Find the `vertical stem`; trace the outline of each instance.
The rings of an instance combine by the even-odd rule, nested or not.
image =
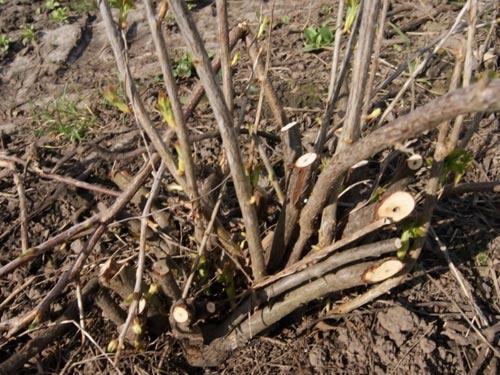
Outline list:
[[[200,80],[205,88],[206,95],[212,107],[223,142],[232,176],[246,231],[254,278],[259,279],[265,275],[264,259],[260,236],[256,211],[251,201],[252,194],[250,185],[245,173],[242,159],[233,125],[232,117],[227,107],[222,93],[216,81],[207,53],[195,24],[191,17],[184,1],[180,0],[170,0],[171,8],[186,43],[192,55]]]
[[[356,141],[360,137],[361,129],[361,119],[363,100],[365,96],[366,82],[370,65],[370,58],[372,51],[376,25],[376,20],[379,7],[379,0],[363,1],[363,6],[360,29],[356,53],[354,58],[352,82],[347,105],[346,116],[336,151],[337,154],[341,153],[347,146]],[[337,197],[341,190],[341,185],[344,179],[341,177],[331,189],[331,195],[330,204],[324,208],[322,220],[319,232],[319,247],[325,247],[334,240],[337,206]]]
[[[342,22],[343,18],[345,1],[343,0],[339,0],[339,3],[337,9],[336,29],[335,36],[334,48],[333,53],[331,70],[331,74],[328,93],[328,102],[333,95],[337,78],[337,67],[340,53],[340,49],[342,38]]]
[[[384,39],[384,26],[388,8],[389,4],[389,0],[383,0],[382,9],[379,15],[377,33],[375,41],[374,50],[372,58],[372,63],[369,75],[365,93],[362,114],[362,122],[368,112],[376,73],[378,68],[378,62],[383,39]]]
[[[190,101],[184,106],[183,112],[186,119],[190,116],[201,99],[203,97],[204,91],[203,85],[199,83],[193,88]],[[229,34],[229,48],[233,49],[240,38],[244,37],[248,31],[248,26],[244,23],[240,23],[233,28]],[[217,54],[212,60],[212,68],[214,72],[218,72],[221,67],[221,57]]]
[[[182,106],[179,99],[177,88],[170,61],[164,36],[161,32],[161,24],[156,21],[151,0],[144,0],[146,10],[146,14],[161,67],[165,86],[171,103],[176,125],[175,129],[180,145],[182,157],[185,163],[186,183],[187,193],[190,199],[197,205],[199,196],[195,173],[195,169],[191,149],[187,127],[184,118],[182,110]]]
[[[154,127],[134,84],[129,68],[126,62],[126,50],[122,39],[117,30],[107,1],[103,0],[96,0],[104,23],[107,36],[114,54],[121,80],[124,82],[128,98],[132,104],[134,115],[139,124],[149,137],[155,149],[165,163],[169,171],[179,185],[186,189],[186,182],[183,177],[179,174],[173,157],[170,151],[167,147]]]
[[[162,162],[154,178],[153,184],[151,188],[149,196],[143,210],[141,219],[139,248],[137,266],[133,295],[133,299],[129,307],[126,320],[118,340],[119,342],[115,359],[115,364],[118,362],[126,335],[131,323],[136,317],[138,313],[139,302],[142,297],[142,280],[144,271],[146,254],[146,233],[148,226],[148,216],[150,213],[153,202],[157,195],[160,187],[160,183],[165,169],[165,164]]]
[[[266,68],[260,58],[259,50],[256,39],[250,33],[246,38],[246,43],[248,51],[256,77],[260,81],[263,91],[279,130],[280,130],[288,124],[288,119],[284,110],[273,87],[268,78]],[[299,131],[298,127],[294,126],[285,132],[280,132],[282,142],[285,148],[284,155],[284,159],[285,169],[288,174],[289,168],[302,153],[302,148]]]
[[[361,128],[360,123],[361,112],[366,85],[366,83],[372,50],[375,31],[375,22],[378,12],[379,0],[365,1],[363,11],[357,49],[354,59],[353,74],[348,101],[346,116],[336,153],[339,153],[344,150],[346,145],[350,145],[360,137],[360,132]]]
[[[342,87],[342,84],[346,76],[349,61],[352,55],[352,51],[354,40],[359,28],[362,10],[362,6],[359,7],[347,44],[346,50],[338,76],[338,80],[335,76],[335,84],[331,96],[329,92],[329,98],[318,134],[314,147],[317,153],[321,151],[325,142],[327,133],[335,107],[338,98]],[[334,68],[332,63],[332,75],[334,72]],[[330,86],[333,80],[331,76]]]
[[[228,28],[228,23],[227,0],[216,0],[218,28],[218,36],[220,51],[221,61],[222,79],[224,96],[226,101],[226,105],[232,114],[234,109],[234,104],[232,80],[232,73],[230,63],[229,33]]]
[[[463,87],[469,86],[471,81],[472,76],[474,56],[473,55],[473,47],[475,35],[475,31],[477,20],[477,0],[468,0],[468,26],[467,39],[463,77]],[[456,147],[462,127],[464,116],[461,115],[456,118],[448,140],[448,152],[451,152]]]

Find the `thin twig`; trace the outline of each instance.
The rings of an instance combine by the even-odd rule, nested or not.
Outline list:
[[[102,18],[104,22],[107,36],[112,48],[115,59],[121,78],[125,85],[127,96],[132,105],[134,115],[139,125],[146,133],[150,139],[155,149],[165,163],[170,173],[179,185],[186,191],[186,182],[178,172],[173,156],[153,125],[150,118],[138,93],[129,69],[126,58],[126,49],[122,38],[116,27],[107,0],[97,0]]]
[[[379,8],[379,0],[364,1],[357,47],[353,62],[352,82],[350,86],[345,118],[340,137],[335,153],[338,154],[342,153],[346,147],[359,139],[361,132],[363,98],[365,97],[366,81],[370,64],[370,60],[376,28],[376,20]],[[334,239],[338,195],[344,178],[340,178],[330,189],[329,205],[323,210],[323,214],[319,232],[319,246],[324,247],[331,243]],[[298,260],[301,254],[296,246],[292,252]]]
[[[337,80],[337,69],[342,39],[342,24],[343,19],[344,11],[345,0],[339,0],[337,8],[337,12],[336,27],[333,54],[331,68],[331,73],[328,94],[328,102],[333,95],[335,89],[335,85]]]
[[[171,65],[165,38],[161,31],[161,27],[156,21],[151,0],[144,0],[146,10],[146,14],[155,46],[157,55],[159,59],[164,81],[164,84],[169,96],[175,121],[175,130],[178,138],[181,151],[179,156],[184,162],[185,168],[187,193],[190,199],[195,201],[195,209],[197,206],[197,200],[199,196],[194,163],[192,156],[190,140],[181,105],[176,84]]]
[[[85,329],[74,320],[65,320],[60,323],[63,324],[68,324],[68,323],[72,324],[77,327],[77,329],[81,332],[83,336],[87,337],[91,343],[95,346],[104,358],[109,362],[116,372],[118,374],[123,375],[122,371],[117,367],[115,363],[111,360],[109,356],[105,351]]]
[[[283,191],[282,191],[273,168],[269,159],[267,156],[266,151],[260,140],[254,135],[254,142],[257,143],[257,147],[259,154],[260,158],[262,159],[263,163],[268,175],[268,178],[274,190],[275,190],[278,201],[282,206],[285,201],[285,197]]]
[[[273,86],[271,83],[267,74],[266,67],[262,62],[260,58],[260,54],[256,38],[249,33],[246,39],[246,44],[249,55],[252,62],[252,71],[260,82],[261,86],[274,118],[280,132],[281,140],[285,148],[284,153],[284,165],[287,176],[289,173],[289,168],[302,153],[302,148],[298,126],[294,126],[285,131],[281,131],[288,123],[288,118]],[[266,58],[267,61],[267,53]]]
[[[21,233],[21,250],[23,254],[27,251],[29,247],[28,230],[28,221],[27,206],[24,186],[23,179],[18,172],[14,172],[13,176],[14,182],[16,186],[18,194],[19,202],[19,208],[20,214],[19,214]]]
[[[232,74],[230,57],[229,36],[228,25],[227,0],[216,0],[217,18],[219,47],[220,51],[221,61],[222,78],[223,90],[226,104],[230,113],[233,113],[234,107],[233,89],[232,80]]]
[[[77,282],[76,285],[75,291],[76,297],[79,313],[79,319],[80,325],[84,330],[85,328],[85,322],[84,317],[85,317],[83,300],[82,298],[81,287],[79,282]],[[85,336],[82,330],[82,335],[81,340],[82,346],[85,342]]]
[[[56,341],[62,339],[67,332],[71,330],[71,325],[61,323],[64,321],[78,319],[78,305],[76,301],[72,301],[68,306],[60,318],[51,326],[34,334],[34,338],[29,341],[18,351],[0,364],[0,373],[5,374],[15,373],[21,371],[24,365],[33,357],[41,353],[50,345]],[[98,279],[91,279],[82,289],[82,299],[85,304],[91,303],[92,297],[97,293],[99,287]]]
[[[221,189],[210,218],[210,220],[207,226],[201,242],[198,248],[197,256],[191,268],[191,272],[188,277],[181,296],[182,299],[186,299],[188,296],[189,290],[192,283],[201,258],[204,255],[207,243],[212,231],[216,217],[217,217],[220,206],[222,202],[222,198],[225,192],[225,184]]]
[[[319,153],[320,153],[326,140],[327,133],[335,107],[338,98],[345,78],[347,74],[348,65],[351,58],[355,37],[358,33],[361,19],[362,8],[361,5],[358,9],[354,23],[347,43],[346,50],[336,81],[332,94],[329,98],[324,113],[320,129],[316,138],[314,149]],[[333,73],[333,63],[332,65],[332,75]]]
[[[417,65],[410,76],[405,82],[402,87],[399,91],[396,96],[381,116],[378,122],[380,126],[383,122],[392,111],[401,97],[416,78],[423,70],[427,65],[430,60],[444,44],[450,35],[454,33],[460,22],[468,7],[468,3],[466,3],[461,10],[457,16],[454,23],[450,29],[437,44],[434,48],[424,59],[421,63]]]
[[[382,9],[379,14],[377,33],[375,39],[375,43],[373,49],[373,54],[371,60],[371,67],[367,82],[366,87],[363,103],[363,108],[361,118],[362,123],[364,122],[368,112],[370,104],[370,100],[372,96],[373,86],[375,79],[376,73],[378,69],[379,58],[382,45],[382,42],[384,38],[385,24],[386,16],[389,4],[389,0],[383,0]]]
[[[27,171],[34,173],[38,175],[42,178],[45,178],[63,183],[67,185],[76,186],[76,187],[116,197],[120,195],[120,192],[109,189],[103,186],[88,183],[84,181],[74,178],[67,176],[63,176],[56,174],[52,173],[48,173],[43,170],[37,166],[30,166],[29,162],[17,157],[12,156],[3,154],[0,154],[0,162],[15,163],[24,166]]]
[[[479,328],[470,320],[461,307],[457,303],[454,298],[450,298],[450,300],[453,304],[455,308],[459,311],[463,318],[465,319],[469,326],[488,347],[496,356],[500,358],[500,351],[492,345]],[[449,293],[445,291],[440,282],[436,280],[427,274],[427,276],[432,283],[432,284],[436,286],[443,295],[449,296]]]
[[[114,363],[118,363],[122,347],[130,325],[137,315],[137,311],[142,293],[142,281],[144,270],[146,246],[146,231],[148,227],[148,222],[147,217],[150,212],[153,202],[158,194],[162,177],[165,171],[165,163],[161,163],[159,168],[155,175],[148,199],[147,200],[142,213],[139,246],[137,265],[133,295],[133,300],[132,300],[128,310],[128,314],[119,336],[118,341],[118,346]]]
[[[464,88],[470,85],[473,71],[474,57],[473,47],[475,35],[475,28],[477,21],[477,0],[468,0],[468,15],[469,25],[467,33],[467,39],[465,56],[463,77],[462,82]],[[462,127],[464,116],[462,114],[456,118],[449,136],[447,144],[448,152],[453,151],[457,145]]]
[[[151,171],[151,166],[148,162],[139,172],[131,182],[127,188],[116,200],[112,207],[106,212],[100,212],[62,232],[57,235],[38,245],[29,249],[21,256],[16,258],[0,268],[0,278],[32,260],[77,234],[92,227],[98,223],[109,223],[112,219],[128,202],[132,198],[148,176]],[[159,155],[154,155],[156,161]]]
[[[480,319],[483,326],[487,326],[489,322],[484,314],[480,308],[475,301],[469,284],[460,271],[455,265],[450,256],[447,248],[445,244],[443,244],[432,227],[431,227],[429,231],[438,245],[438,246],[446,261],[451,272],[454,276],[467,299],[476,312]]]
[[[457,185],[453,184],[445,185],[441,194],[440,197],[444,197],[452,195],[457,195],[469,193],[500,193],[500,181],[495,181],[482,182],[466,183],[462,183]]]

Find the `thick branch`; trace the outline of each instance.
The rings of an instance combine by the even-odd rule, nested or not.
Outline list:
[[[321,297],[333,292],[346,289],[365,284],[363,278],[366,271],[375,266],[380,264],[380,262],[366,262],[347,267],[342,269],[337,272],[328,274],[312,282],[294,290],[287,294],[280,300],[253,313],[248,319],[243,322],[227,336],[213,341],[208,347],[203,350],[202,358],[194,358],[191,364],[197,366],[212,366],[216,365],[226,358],[230,351],[242,346],[251,339],[283,318],[301,306]]]
[[[352,82],[351,83],[346,110],[346,114],[342,130],[335,153],[340,155],[346,147],[359,139],[361,132],[361,119],[363,100],[366,88],[366,84],[376,25],[375,21],[378,11],[378,0],[362,2],[363,7],[358,42],[353,64]],[[319,246],[325,246],[329,244],[334,240],[335,234],[335,227],[337,212],[337,205],[338,195],[341,191],[342,179],[339,179],[336,184],[331,187],[330,203],[323,212],[322,220],[319,231]],[[300,247],[295,247],[294,249],[300,258]]]
[[[299,222],[301,229],[297,246],[305,246],[308,240],[314,232],[315,220],[327,201],[330,186],[354,164],[370,157],[388,147],[409,138],[415,137],[423,132],[431,129],[440,123],[461,114],[472,112],[491,111],[500,111],[500,79],[487,83],[482,81],[466,88],[460,89],[438,98],[404,116],[402,116],[357,142],[347,147],[342,154],[333,157],[319,177],[308,201],[302,211]]]
[[[246,300],[226,318],[214,332],[215,337],[219,337],[224,335],[235,327],[239,323],[239,319],[247,314],[251,310],[252,306],[257,306],[290,290],[310,280],[318,278],[344,265],[368,258],[372,258],[380,256],[384,254],[396,251],[401,245],[401,240],[394,238],[378,242],[357,247],[332,255],[323,261],[296,273],[283,278],[256,292],[256,294]]]

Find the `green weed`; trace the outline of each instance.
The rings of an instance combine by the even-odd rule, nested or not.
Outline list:
[[[461,149],[455,149],[445,158],[443,171],[441,177],[441,182],[444,183],[449,176],[452,175],[454,179],[454,183],[457,184],[461,180],[464,175],[466,171],[470,166],[473,160],[473,157],[471,153],[465,150]]]
[[[6,53],[9,49],[12,42],[12,40],[5,34],[0,34],[0,52],[1,54]]]
[[[49,132],[72,142],[80,142],[85,136],[90,128],[94,125],[96,121],[95,117],[90,110],[83,109],[78,106],[79,102],[69,99],[64,92],[60,97],[43,108],[39,107],[35,108],[34,113],[36,113],[35,118],[35,124],[38,128],[37,133],[42,134],[45,132]]]
[[[60,7],[60,3],[58,1],[54,0],[47,0],[44,5],[47,10],[52,11]]]
[[[389,24],[394,31],[399,35],[407,47],[410,47],[411,45],[411,44],[410,40],[402,30],[397,26],[391,22],[389,22]]]
[[[36,37],[36,32],[33,25],[27,25],[22,29],[21,34],[21,43],[26,46],[27,45],[35,41]]]
[[[194,75],[195,68],[193,63],[191,54],[190,54],[186,52],[175,62],[174,67],[174,76],[177,78],[189,78]]]
[[[61,7],[54,9],[51,13],[51,18],[55,21],[59,23],[67,23],[69,18],[69,9],[66,7]]]
[[[346,33],[350,32],[360,5],[360,1],[358,0],[349,0],[346,14],[346,18],[344,24],[343,32]]]
[[[289,25],[291,20],[290,16],[286,15],[284,15],[283,17],[282,15],[281,21],[282,25]]]
[[[334,35],[331,29],[327,24],[324,24],[318,27],[312,26],[307,27],[304,31],[305,42],[303,51],[309,52],[321,50],[326,47],[330,47],[334,39]]]
[[[127,25],[127,19],[129,12],[133,9],[134,5],[134,1],[132,0],[110,0],[109,3],[112,7],[118,9],[119,13],[119,24],[122,29],[125,29]]]
[[[411,245],[411,241],[424,236],[425,235],[425,231],[423,227],[413,222],[414,223],[409,223],[403,226],[403,231],[400,238],[401,240],[401,248],[397,252],[397,257],[403,260],[405,256]]]
[[[490,264],[490,259],[487,252],[485,251],[480,251],[475,257],[475,262],[477,266],[482,267],[488,266],[489,262]]]
[[[93,0],[74,0],[70,2],[70,9],[75,12],[80,14],[96,10],[97,6],[96,7],[96,2]]]
[[[223,287],[227,297],[232,307],[236,306],[236,290],[234,276],[234,271],[231,266],[231,265],[226,263],[221,271],[220,269],[217,276],[217,280]]]

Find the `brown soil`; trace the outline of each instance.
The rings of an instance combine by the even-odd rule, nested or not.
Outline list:
[[[443,258],[435,241],[429,238],[414,277],[389,294],[343,317],[327,315],[333,304],[358,291],[334,295],[303,307],[232,355],[223,365],[214,369],[192,369],[183,358],[181,347],[168,333],[145,341],[143,350],[127,350],[119,366],[125,373],[150,374],[175,373],[254,373],[445,374],[468,373],[486,351],[484,343],[471,338],[470,328],[462,315],[471,316],[471,306]],[[42,1],[9,0],[0,6],[0,34],[7,34],[13,42],[0,58],[0,151],[37,162],[45,168],[58,167],[57,174],[77,177],[91,164],[85,181],[116,189],[109,176],[112,169],[136,173],[143,162],[141,157],[123,159],[118,156],[144,144],[133,119],[106,104],[100,93],[106,85],[117,85],[116,69],[99,14],[89,1],[59,1],[70,9],[67,24],[54,21]],[[290,119],[300,123],[305,148],[313,145],[326,98],[330,72],[331,52],[304,53],[303,27],[333,20],[335,7],[331,1],[275,0],[270,76]],[[499,194],[483,193],[448,197],[438,203],[432,226],[473,290],[475,300],[493,325],[500,320]],[[30,243],[31,247],[93,212],[98,202],[112,202],[107,196],[62,185],[27,172],[24,181],[28,203]],[[431,12],[443,2],[436,0],[411,2],[391,1],[389,21],[405,32],[405,39],[388,26],[376,83],[382,82],[397,66],[451,27],[461,7],[461,2],[450,2],[438,13],[408,31],[403,27]],[[65,267],[83,245],[78,238],[0,280],[0,303],[22,284],[30,281],[7,306],[0,307],[0,322],[30,311],[57,281],[61,267]],[[112,367],[88,339],[82,346],[80,333],[73,333],[33,358],[22,373],[114,373]],[[141,4],[129,14],[127,34],[132,74],[137,78],[141,95],[157,124],[161,117],[153,111],[162,82]],[[499,130],[497,115],[485,116],[469,144],[474,161],[463,177],[462,182],[498,181],[500,177]],[[0,168],[0,266],[17,256],[20,248],[18,199],[12,176]],[[396,108],[395,117],[446,92],[453,65],[451,55],[443,52]],[[133,259],[138,243],[123,224],[108,231],[91,256],[81,278],[85,282],[111,254],[116,254],[118,260]],[[190,209],[177,194],[163,191],[159,200],[174,218],[169,236],[188,248],[193,247]],[[251,66],[240,43],[241,58],[234,81],[237,93],[247,88],[245,123],[253,124],[259,93],[257,82],[249,81]],[[229,0],[230,24],[245,20],[256,30],[259,7],[269,15],[271,2]],[[92,309],[86,323],[87,330],[103,349],[116,334],[116,327]],[[214,8],[210,5],[192,11],[210,51],[217,51]],[[210,139],[195,144],[196,164],[200,166],[215,165],[221,157],[220,140]],[[188,122],[193,135],[216,129],[208,103],[204,99]],[[235,238],[241,225],[236,200],[226,199],[222,211]],[[11,339],[0,338],[0,364],[30,338],[28,334]],[[167,18],[169,43],[176,58],[183,54],[183,42],[175,24]],[[425,158],[432,156],[435,133],[431,132],[411,146]],[[497,374],[498,359],[489,352],[478,373]],[[75,296],[73,285],[53,307],[54,317]],[[197,77],[179,79],[183,100],[189,96]],[[36,38],[23,46],[21,33],[24,25],[33,25]],[[275,132],[270,110],[266,107],[260,129]],[[266,226],[276,222],[276,210],[261,211],[261,220]],[[398,90],[408,75],[402,75],[377,96]],[[489,25],[477,29],[477,43],[484,43]],[[176,259],[180,265],[188,265],[191,255],[186,250]],[[95,151],[95,145],[116,152],[114,159]],[[491,10],[483,12],[478,23],[491,21]],[[499,44],[495,34],[492,52],[498,62]],[[422,189],[417,178],[410,187],[416,192]],[[199,168],[200,177],[208,176],[207,168]],[[138,207],[128,207],[129,213],[140,214]],[[270,142],[269,156],[278,158]],[[212,292],[223,297],[220,284]],[[242,148],[250,140],[242,134]],[[485,10],[488,2],[480,2]],[[498,338],[492,341],[498,347]]]

